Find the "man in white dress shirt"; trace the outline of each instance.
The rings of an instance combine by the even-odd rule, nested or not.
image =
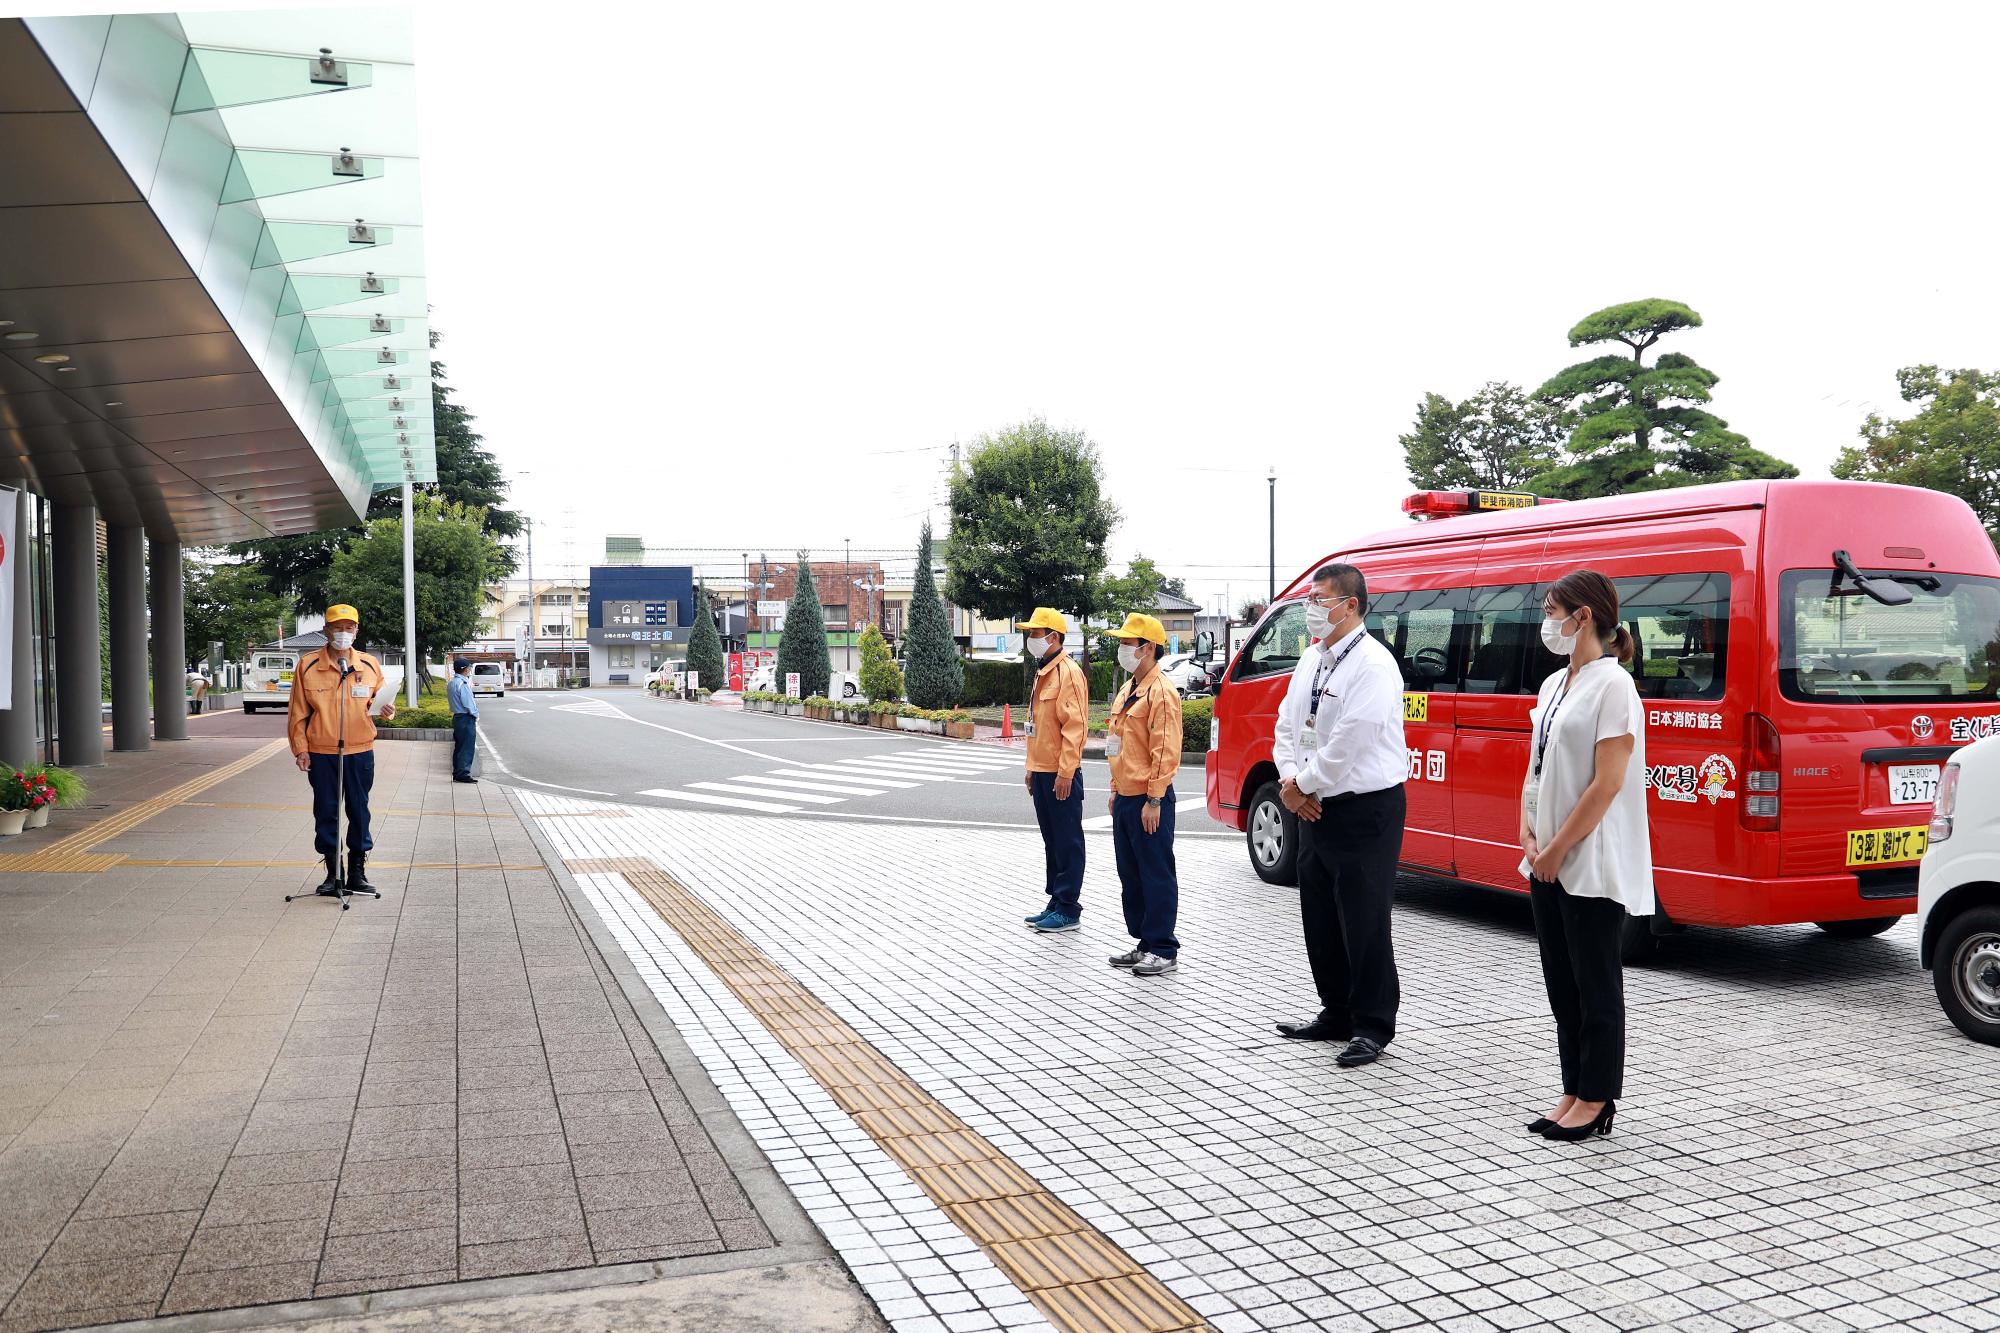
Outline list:
[[[1274,756],[1282,780],[1281,801],[1297,816],[1300,845],[1297,860],[1303,930],[1321,1010],[1310,1022],[1278,1024],[1280,1034],[1298,1040],[1338,1040],[1348,1043],[1336,1060],[1343,1068],[1373,1063],[1393,1038],[1400,993],[1392,942],[1391,911],[1404,825],[1408,756],[1403,727],[1403,676],[1391,651],[1366,632],[1367,589],[1360,569],[1338,562],[1315,571],[1307,624],[1318,645],[1301,655],[1275,723]]]

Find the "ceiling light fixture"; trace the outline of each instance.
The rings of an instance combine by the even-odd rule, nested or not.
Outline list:
[[[103,405],[108,408],[122,407],[124,404],[120,401],[110,401]]]
[[[18,331],[5,334],[4,338],[9,341],[24,341],[33,340],[39,337],[38,332],[26,331]]]
[[[46,353],[38,355],[34,358],[37,363],[54,365],[68,362],[71,358],[67,354],[57,353]]]
[[[16,322],[17,321],[0,319],[0,328],[6,328],[13,327]]]
[[[75,373],[78,369],[78,367],[66,365],[57,367],[57,373]]]

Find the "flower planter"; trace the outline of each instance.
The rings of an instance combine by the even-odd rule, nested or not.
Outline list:
[[[17,835],[22,833],[28,810],[11,810],[9,811],[0,811],[0,837]]]
[[[878,728],[891,730],[898,729],[899,725],[902,720],[898,715],[890,713],[875,714],[875,724]]]
[[[923,719],[898,716],[896,720],[899,729],[914,732],[923,732],[928,730],[928,725]]]
[[[800,716],[804,713],[803,705],[799,703],[788,703],[780,706],[784,716]]]
[[[975,723],[969,722],[954,722],[945,724],[945,734],[953,738],[965,740],[973,740],[975,733]]]
[[[44,827],[50,822],[52,807],[46,805],[28,812],[24,824],[25,828],[39,828]]]

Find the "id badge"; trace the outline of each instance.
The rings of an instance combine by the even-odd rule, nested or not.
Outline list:
[[[1119,756],[1122,748],[1122,739],[1116,732],[1107,734],[1105,745],[1105,754],[1107,758]]]
[[[1318,740],[1315,725],[1309,722],[1302,730],[1300,738],[1300,749],[1305,752],[1316,751],[1318,747]]]
[[[1538,781],[1531,780],[1524,789],[1524,805],[1530,829],[1535,828],[1538,812],[1539,785]]]
[[[365,699],[369,697],[371,692],[370,687],[364,684],[358,684],[351,687],[351,697],[358,699]]]

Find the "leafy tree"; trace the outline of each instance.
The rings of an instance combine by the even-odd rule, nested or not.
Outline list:
[[[428,662],[478,635],[488,596],[484,586],[499,577],[504,553],[485,531],[481,511],[425,494],[413,504],[417,662],[411,666],[421,686],[429,684]],[[402,520],[399,516],[371,519],[364,534],[336,555],[328,575],[329,588],[340,600],[353,604],[360,615],[360,634],[366,643],[394,650],[404,645]]]
[[[933,575],[933,538],[928,518],[922,528],[905,634],[906,686],[908,701],[920,707],[931,709],[954,707],[963,692],[963,666],[952,638],[946,611],[938,594]]]
[[[1093,582],[1104,567],[1106,542],[1120,515],[1115,505],[1101,495],[1102,473],[1096,447],[1081,431],[1053,430],[1039,417],[974,441],[967,466],[952,477],[950,497],[951,527],[944,554],[947,571],[946,597],[991,619],[1016,616],[1039,604],[1083,615],[1096,609]]]
[[[800,678],[801,697],[825,697],[830,684],[831,666],[823,614],[806,553],[801,550],[795,591],[788,603],[775,666],[776,688],[782,691],[789,674],[796,671]]]
[[[1160,584],[1160,592],[1183,598],[1187,597],[1185,576],[1173,576],[1171,577],[1162,577]]]
[[[1561,407],[1570,426],[1567,463],[1533,478],[1529,488],[1546,495],[1579,498],[1738,479],[1793,477],[1797,469],[1751,446],[1746,437],[1728,429],[1727,422],[1696,405],[1709,403],[1718,377],[1681,353],[1662,354],[1650,368],[1642,359],[1663,335],[1702,324],[1698,313],[1678,302],[1650,299],[1608,307],[1585,318],[1568,333],[1571,347],[1618,342],[1629,354],[1605,354],[1561,371],[1537,390],[1537,397]]]
[[[694,621],[687,647],[687,668],[698,674],[700,682],[711,689],[725,688],[728,678],[727,666],[708,591],[703,587],[696,592]]]
[[[1561,462],[1559,447],[1564,434],[1560,412],[1553,404],[1529,397],[1520,387],[1501,381],[1491,381],[1465,401],[1455,404],[1435,393],[1426,393],[1418,407],[1411,431],[1399,437],[1412,487],[1420,490],[1517,489]]]
[[[1096,602],[1100,610],[1121,619],[1125,612],[1135,611],[1151,614],[1157,608],[1160,596],[1165,589],[1165,581],[1153,561],[1141,554],[1135,553],[1124,576],[1102,576],[1098,581]]]
[[[240,657],[250,646],[277,638],[281,620],[291,612],[286,599],[272,591],[261,570],[252,563],[212,563],[190,556],[184,556],[186,650],[191,662],[205,657],[210,643],[220,640],[228,657]]]
[[[1919,407],[1913,417],[1893,422],[1871,413],[1860,428],[1862,445],[1845,447],[1831,469],[1836,477],[1920,486],[1953,494],[1967,502],[1996,541],[2000,543],[2000,373],[1966,369],[1943,371],[1933,365],[1917,365],[1896,372],[1902,399]]]
[[[903,676],[896,664],[886,640],[877,626],[870,624],[863,630],[859,645],[861,658],[860,689],[870,700],[900,700],[903,694]]]

